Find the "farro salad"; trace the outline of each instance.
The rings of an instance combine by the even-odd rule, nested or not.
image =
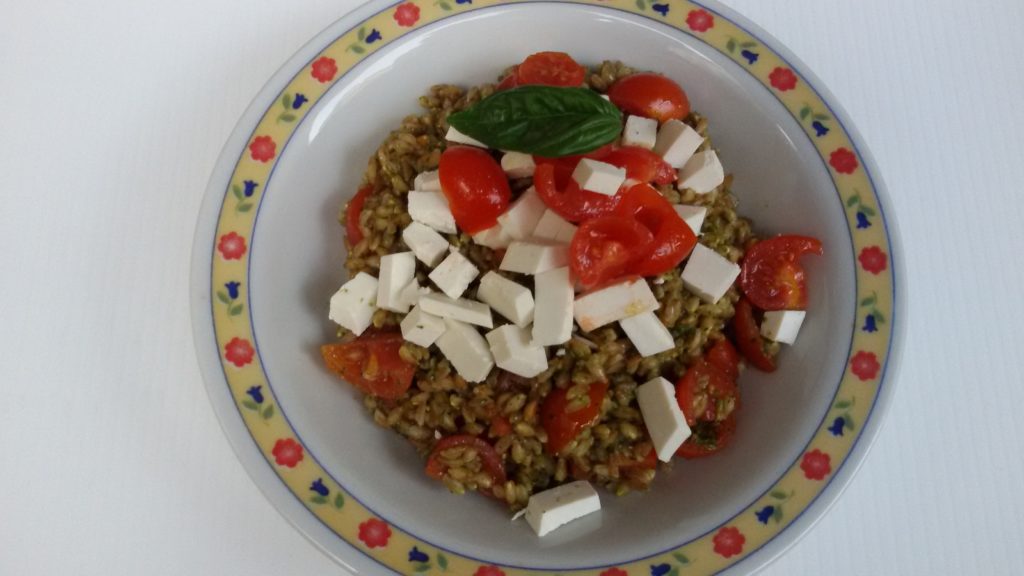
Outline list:
[[[737,381],[742,365],[773,371],[780,343],[793,343],[804,317],[808,295],[799,256],[823,253],[820,241],[800,236],[755,237],[750,221],[738,215],[727,175],[708,135],[708,120],[691,110],[685,91],[674,80],[609,61],[587,70],[565,53],[540,52],[505,70],[498,83],[468,88],[439,84],[418,99],[424,112],[405,118],[371,157],[358,192],[343,210],[349,279],[330,300],[330,318],[340,325],[337,341],[321,347],[326,366],[361,391],[374,422],[402,434],[426,457],[426,474],[457,494],[475,490],[522,511],[539,535],[601,507],[594,483],[619,495],[648,488],[660,467],[714,454],[728,445],[735,433],[741,401]]]

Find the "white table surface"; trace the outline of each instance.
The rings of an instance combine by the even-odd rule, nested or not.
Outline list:
[[[358,4],[356,0],[256,1],[6,0],[0,4],[0,521],[0,575],[25,574],[345,574],[274,511],[238,464],[210,408],[195,360],[188,312],[187,283],[193,227],[208,175],[234,122],[268,77],[308,38]],[[1018,427],[1024,405],[1024,271],[1024,209],[1024,48],[1019,40],[1024,4],[1018,0],[987,1],[865,0],[854,2],[727,0],[790,47],[830,87],[861,129],[889,186],[902,231],[912,304],[908,342],[894,407],[872,452],[847,492],[807,537],[766,570],[765,574],[1024,574],[1024,443]]]

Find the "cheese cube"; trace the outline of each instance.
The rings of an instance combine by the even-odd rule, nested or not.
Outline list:
[[[501,159],[501,166],[508,178],[513,179],[532,177],[535,169],[535,164],[531,155],[514,151],[505,153]]]
[[[703,142],[703,137],[686,123],[673,119],[664,123],[659,130],[653,151],[661,156],[663,160],[675,168],[683,167]]]
[[[413,189],[420,191],[434,191],[441,192],[441,187],[439,177],[439,173],[436,169],[431,171],[426,171],[419,174],[415,177]]]
[[[403,338],[406,340],[422,347],[428,347],[436,341],[446,330],[446,324],[442,318],[423,312],[419,306],[414,306],[400,323]]]
[[[530,526],[534,529],[538,536],[544,536],[553,530],[572,521],[600,510],[600,498],[590,483],[584,480],[580,480],[566,484],[534,494],[530,497],[526,510],[525,517]]]
[[[498,217],[498,221],[503,231],[514,239],[521,240],[529,238],[546,210],[546,206],[532,185],[513,203],[507,211]]]
[[[692,433],[677,402],[674,386],[664,378],[658,376],[637,388],[637,399],[643,419],[659,459],[665,462],[670,461],[676,451]]]
[[[439,232],[453,234],[457,232],[455,220],[446,197],[441,192],[409,191],[408,196],[408,211],[413,220],[421,223]]]
[[[571,337],[573,321],[574,294],[569,267],[560,267],[536,275],[535,280],[536,303],[533,323],[532,336],[534,345],[557,345],[568,341]]]
[[[740,267],[726,259],[710,248],[698,243],[691,254],[682,273],[682,280],[685,287],[705,301],[712,304],[718,301],[729,289],[740,273]]]
[[[656,120],[632,115],[628,115],[622,135],[622,144],[626,146],[636,146],[650,150],[655,146],[657,137],[658,123]]]
[[[473,326],[450,318],[445,319],[446,330],[436,341],[438,348],[449,361],[455,369],[467,382],[473,383],[485,381],[494,364],[487,342]]]
[[[505,232],[500,223],[498,223],[493,226],[477,233],[472,236],[474,243],[493,249],[502,249],[507,248],[514,239]]]
[[[379,279],[377,297],[377,305],[381,308],[401,313],[407,313],[410,307],[401,299],[401,292],[414,280],[416,264],[416,259],[413,252],[401,252],[383,256],[380,260]]]
[[[646,312],[629,318],[625,318],[619,321],[620,326],[626,334],[642,357],[648,357],[672,349],[675,345],[674,338],[657,316],[652,312]]]
[[[449,142],[457,144],[463,144],[488,149],[487,145],[463,133],[462,133],[453,126],[449,126],[445,138]]]
[[[444,318],[452,319],[489,328],[493,328],[493,322],[489,307],[481,302],[465,299],[452,299],[441,294],[428,294],[420,297],[419,306],[425,312]]]
[[[712,191],[724,182],[724,169],[716,153],[712,150],[707,150],[693,155],[685,165],[678,173],[677,189],[682,190],[689,189],[699,194],[705,194]]]
[[[568,247],[564,245],[550,245],[527,242],[515,241],[510,244],[499,267],[500,270],[529,274],[538,274],[556,268],[568,265]]]
[[[538,222],[536,227],[533,231],[532,236],[537,239],[558,243],[569,244],[575,234],[577,227],[564,219],[554,211],[546,209],[543,215]]]
[[[458,251],[453,249],[450,253],[428,276],[443,293],[453,299],[457,299],[463,294],[470,284],[479,274],[477,267]]]
[[[517,283],[502,276],[494,271],[489,271],[480,281],[477,291],[477,298],[490,306],[500,314],[518,326],[525,327],[533,321],[535,304],[533,296],[529,289]]]
[[[329,318],[358,336],[362,334],[371,323],[373,315],[376,309],[376,300],[378,289],[378,279],[364,272],[359,272],[356,276],[341,286],[339,290],[330,298]]]
[[[424,224],[414,221],[403,230],[402,237],[404,242],[414,253],[418,259],[428,266],[434,267],[443,259],[450,246],[447,240],[437,232]]]
[[[761,335],[773,341],[788,344],[794,343],[806,314],[806,311],[792,310],[783,310],[781,311],[771,311],[765,312],[760,330]]]
[[[577,182],[582,189],[610,196],[615,195],[626,178],[626,170],[610,164],[591,159],[585,158],[580,160],[572,174],[572,178]]]
[[[491,352],[498,367],[502,369],[525,378],[533,378],[548,368],[546,353],[543,347],[531,343],[529,334],[525,329],[512,325],[507,324],[497,328],[486,334],[486,338],[490,346]]]
[[[574,316],[581,329],[588,332],[610,323],[658,309],[660,305],[645,280],[641,278],[622,282],[591,292],[576,298],[574,306]],[[537,315],[541,313],[538,308]]]
[[[673,206],[678,215],[687,223],[695,235],[700,235],[703,222],[706,216],[707,208],[702,206],[680,205]]]
[[[433,291],[428,287],[421,287],[415,276],[399,293],[397,301],[399,305],[407,308],[407,309],[417,305],[420,298],[424,295],[431,294]]]

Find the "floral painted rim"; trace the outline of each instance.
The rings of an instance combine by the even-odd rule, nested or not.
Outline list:
[[[288,82],[251,133],[234,165],[227,189],[211,189],[220,203],[212,239],[198,231],[196,253],[212,260],[201,300],[212,322],[222,376],[244,426],[277,477],[320,523],[360,553],[399,573],[445,573],[484,576],[538,573],[671,576],[683,572],[717,572],[734,566],[766,546],[801,517],[833,481],[863,435],[880,394],[898,334],[895,330],[896,298],[892,241],[876,186],[852,135],[815,88],[810,78],[784,56],[720,9],[693,2],[663,4],[640,0],[563,0],[559,3],[591,5],[635,14],[675,27],[729,57],[765,86],[793,115],[828,166],[845,211],[857,262],[857,316],[847,368],[830,408],[799,458],[766,492],[724,524],[680,546],[616,566],[556,570],[499,566],[452,552],[413,535],[382,518],[340,486],[307,450],[279,407],[260,360],[247,303],[251,241],[263,195],[281,152],[304,117],[339,78],[381,47],[410,32],[455,15],[515,2],[511,0],[444,0],[408,0],[376,12],[330,42]],[[206,351],[197,326],[197,343],[202,357]]]

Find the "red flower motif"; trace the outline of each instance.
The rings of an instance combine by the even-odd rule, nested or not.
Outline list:
[[[321,83],[325,83],[331,81],[334,77],[338,69],[335,60],[327,57],[322,57],[313,62],[311,69],[311,75]]]
[[[400,26],[407,27],[411,27],[419,20],[420,14],[420,10],[418,6],[411,2],[405,2],[397,7],[393,16],[395,20]]]
[[[816,449],[804,454],[800,466],[804,473],[806,478],[814,480],[822,480],[832,471],[830,461],[830,456]]]
[[[851,360],[851,370],[861,381],[867,381],[875,378],[878,374],[880,370],[880,365],[875,354],[870,352],[860,351],[855,354]]]
[[[797,84],[798,79],[794,72],[788,68],[776,67],[769,76],[771,85],[780,91],[784,92],[795,88]]]
[[[382,547],[386,547],[392,533],[388,525],[382,520],[376,518],[372,518],[359,525],[359,539],[366,544],[369,548]]]
[[[246,253],[246,244],[244,238],[234,232],[230,232],[224,235],[219,239],[218,248],[225,260],[238,260]]]
[[[274,158],[276,151],[276,144],[270,136],[258,136],[249,144],[250,155],[253,160],[265,163]]]
[[[714,19],[712,15],[703,9],[696,9],[698,10],[693,10],[688,13],[686,21],[690,29],[697,32],[704,32],[710,29],[714,26]]]
[[[829,161],[830,165],[838,172],[844,174],[851,174],[857,169],[859,165],[855,154],[844,146],[831,153]]]
[[[714,551],[718,554],[726,558],[741,553],[745,542],[745,538],[741,532],[736,528],[731,526],[720,529],[713,539],[714,547]]]
[[[505,576],[504,572],[495,566],[489,565],[487,566],[482,566],[475,572],[473,576]]]
[[[242,367],[248,364],[252,361],[255,352],[248,340],[235,337],[230,340],[224,347],[226,359],[237,367]]]
[[[612,568],[604,571],[599,574],[599,576],[628,576],[627,572],[621,569],[616,567],[617,568]]]
[[[277,440],[273,448],[272,453],[278,465],[294,468],[304,457],[302,446],[291,438]]]
[[[877,246],[871,246],[863,249],[860,253],[858,257],[862,267],[867,271],[873,274],[877,275],[887,268],[887,255]]]

